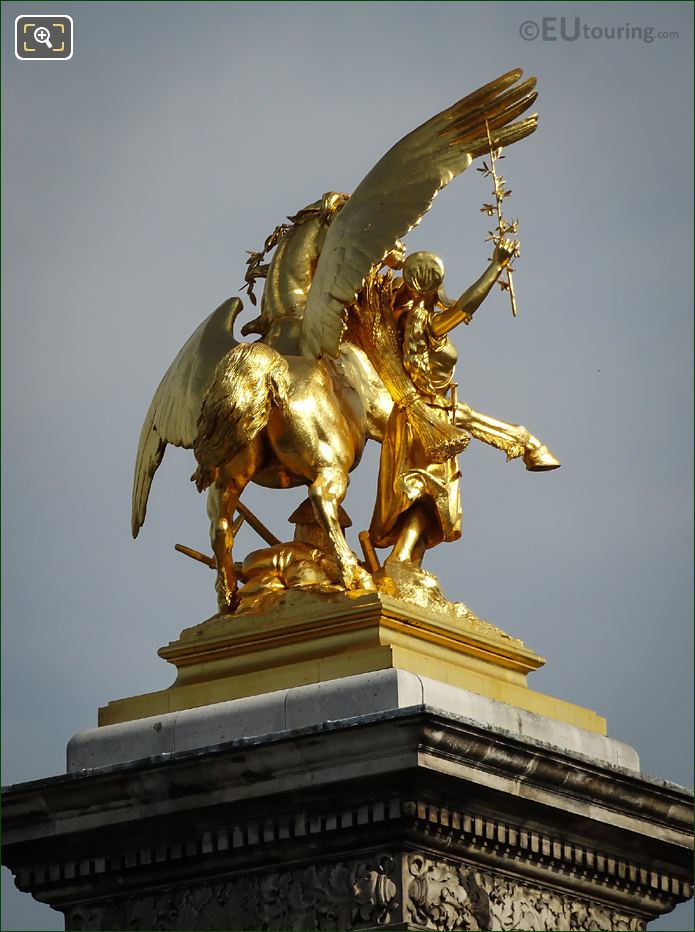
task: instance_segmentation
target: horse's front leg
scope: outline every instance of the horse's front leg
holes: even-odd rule
[[[557,468],[561,465],[553,453],[523,426],[508,423],[488,416],[476,411],[463,403],[459,403],[456,408],[456,425],[466,430],[474,437],[505,452],[508,460],[518,457],[522,458],[527,470],[534,471],[545,471]]]
[[[361,587],[364,581],[357,560],[348,546],[339,522],[339,507],[344,499],[347,490],[348,480],[347,471],[334,466],[320,469],[315,480],[310,486],[308,491],[318,520],[330,539],[338,565],[341,581],[346,589]]]

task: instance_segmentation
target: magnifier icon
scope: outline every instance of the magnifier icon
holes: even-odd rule
[[[50,31],[45,26],[40,26],[35,29],[33,34],[34,40],[38,43],[45,44],[51,51],[53,47],[50,39]]]

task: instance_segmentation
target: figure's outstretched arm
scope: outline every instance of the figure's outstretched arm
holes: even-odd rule
[[[493,287],[502,272],[516,253],[518,247],[515,241],[503,240],[495,248],[492,260],[489,266],[477,281],[466,290],[452,306],[432,318],[430,324],[430,330],[436,338],[440,339],[461,323],[468,323],[477,309]]]

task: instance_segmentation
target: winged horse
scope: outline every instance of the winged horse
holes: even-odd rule
[[[168,444],[193,449],[198,465],[193,477],[199,490],[208,489],[210,535],[217,571],[216,587],[220,612],[234,612],[237,584],[232,555],[234,511],[248,482],[276,488],[306,484],[318,521],[329,536],[345,588],[363,585],[363,574],[341,531],[337,511],[347,491],[349,473],[358,464],[367,439],[381,441],[394,402],[366,355],[345,333],[348,314],[370,273],[390,260],[404,235],[421,221],[439,190],[489,150],[488,127],[495,146],[507,146],[534,132],[537,115],[514,122],[536,100],[535,78],[519,83],[522,73],[518,68],[483,86],[419,126],[390,149],[367,174],[351,196],[330,195],[301,212],[283,232],[266,272],[259,341],[239,344],[232,329],[242,306],[238,297],[223,302],[193,333],[168,369],[154,395],[141,431],[135,470],[132,502],[132,533],[135,538],[143,524],[152,480]]]

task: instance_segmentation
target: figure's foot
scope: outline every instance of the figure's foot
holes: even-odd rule
[[[547,471],[558,468],[561,464],[551,451],[544,444],[534,445],[529,444],[523,454],[522,459],[528,471]]]
[[[388,558],[384,563],[383,567],[374,574],[374,579],[378,590],[392,596],[421,607],[442,609],[449,605],[436,577],[413,562]]]

